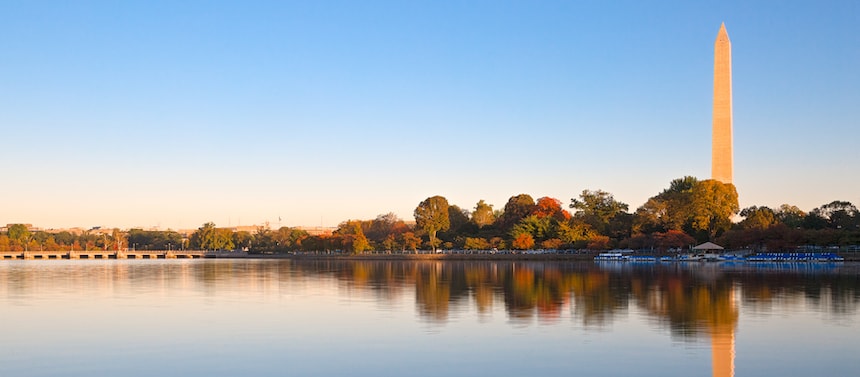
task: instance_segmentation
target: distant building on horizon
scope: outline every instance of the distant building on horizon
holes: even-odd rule
[[[722,23],[715,42],[714,51],[714,87],[712,133],[712,179],[725,183],[733,183],[732,110],[731,81],[731,44],[724,23]]]
[[[329,236],[338,228],[334,227],[321,227],[323,226],[315,227],[298,226],[293,229],[301,230],[307,232],[311,236]]]

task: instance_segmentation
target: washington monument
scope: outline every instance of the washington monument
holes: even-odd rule
[[[714,52],[714,87],[712,133],[712,179],[725,183],[732,183],[733,179],[732,123],[731,69],[731,44],[724,23],[722,23],[715,42]]]

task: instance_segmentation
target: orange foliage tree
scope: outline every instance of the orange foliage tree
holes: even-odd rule
[[[562,208],[562,202],[556,198],[546,197],[542,197],[537,200],[533,213],[535,215],[540,218],[547,217],[552,217],[559,221],[565,221],[570,219],[571,217],[570,213]]]
[[[535,242],[533,238],[530,234],[525,233],[521,233],[516,236],[512,243],[512,246],[517,249],[524,250],[530,249],[534,246]]]

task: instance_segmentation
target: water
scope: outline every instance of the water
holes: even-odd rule
[[[686,376],[857,375],[860,362],[855,356],[860,345],[860,263],[734,266],[537,262],[376,262],[257,260],[66,260],[58,261],[0,261],[0,376],[83,376],[106,375],[145,376],[441,376],[572,376]]]

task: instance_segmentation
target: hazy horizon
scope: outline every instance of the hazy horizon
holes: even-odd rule
[[[619,1],[608,3],[536,2],[258,2],[226,3],[157,1],[142,3],[87,1],[70,3],[7,2],[0,4],[0,35],[4,35],[4,59],[0,59],[0,132],[4,141],[0,156],[6,163],[0,223],[28,223],[45,228],[104,226],[193,229],[210,220],[218,225],[334,226],[348,219],[371,219],[388,211],[410,221],[416,204],[432,195],[444,195],[450,203],[470,210],[481,199],[501,210],[509,197],[522,193],[559,198],[566,205],[584,189],[607,191],[634,210],[683,175],[710,179],[713,44],[722,21],[732,41],[734,178],[741,206],[793,204],[806,211],[838,199],[860,204],[860,177],[853,166],[860,158],[856,142],[860,137],[860,4],[854,1],[755,3],[732,1],[713,3]]]

